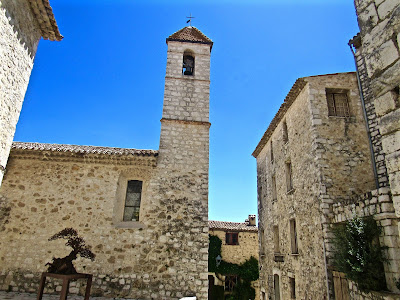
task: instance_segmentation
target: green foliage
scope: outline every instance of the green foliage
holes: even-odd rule
[[[241,265],[241,268],[240,277],[247,280],[252,281],[258,280],[259,276],[259,271],[258,260],[252,256]]]
[[[334,244],[335,248],[334,255],[334,264],[337,269],[346,274],[347,278],[355,282],[361,291],[372,290],[377,291],[386,289],[386,286],[383,267],[383,263],[385,259],[382,254],[383,247],[379,246],[379,235],[382,229],[377,225],[373,217],[360,218],[356,217],[342,224],[338,225],[334,228]]]
[[[255,298],[255,290],[251,286],[251,281],[258,280],[259,276],[258,260],[252,256],[241,265],[236,264],[227,262],[222,259],[220,264],[217,268],[216,262],[216,258],[219,254],[221,257],[221,250],[222,242],[217,236],[209,235],[209,247],[208,268],[209,272],[212,272],[223,275],[237,275],[240,279],[237,284],[235,289],[230,297],[235,300],[246,300]]]
[[[251,285],[250,281],[243,280],[245,281],[239,281],[236,286],[232,294],[234,300],[240,299],[241,300],[255,299],[255,289],[251,287]]]
[[[222,242],[217,236],[209,235],[209,249],[208,264],[208,268],[209,272],[216,272],[216,258],[219,254],[221,257],[221,248]]]

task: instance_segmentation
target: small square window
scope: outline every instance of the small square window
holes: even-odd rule
[[[236,232],[227,232],[226,235],[226,244],[229,245],[239,245],[238,240],[238,233]]]
[[[326,94],[328,106],[328,110],[329,116],[348,117],[350,116],[349,101],[348,103],[347,91],[343,90],[326,89]]]

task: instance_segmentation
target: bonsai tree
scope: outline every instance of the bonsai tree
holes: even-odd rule
[[[83,238],[79,237],[77,231],[72,228],[65,228],[47,240],[52,241],[58,239],[65,239],[68,241],[64,244],[72,248],[70,254],[62,258],[57,258],[53,257],[52,262],[47,263],[46,266],[48,266],[48,273],[65,274],[76,274],[77,272],[73,264],[73,260],[74,260],[79,256],[90,259],[90,260],[94,261],[95,255],[90,249],[90,246],[87,246]]]

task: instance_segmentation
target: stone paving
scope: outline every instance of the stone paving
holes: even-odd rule
[[[0,300],[36,300],[37,298],[37,294],[28,293],[8,292],[0,291]],[[61,295],[53,294],[55,295],[44,294],[42,300],[59,300],[60,296]],[[90,299],[97,300],[132,300],[134,299],[118,298],[117,298],[95,297],[90,297]],[[82,300],[85,298],[82,296],[72,295],[68,295],[68,300]]]

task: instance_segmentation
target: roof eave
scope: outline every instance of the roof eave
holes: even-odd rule
[[[63,37],[60,33],[53,12],[52,8],[50,5],[49,0],[29,0],[30,6],[33,13],[38,21],[39,27],[41,31],[42,38],[52,41],[62,41]]]
[[[167,45],[169,41],[175,41],[180,42],[193,43],[206,44],[210,45],[210,50],[212,49],[213,43],[213,42],[197,41],[192,41],[180,39],[168,38],[166,40]]]
[[[273,132],[286,113],[289,108],[307,84],[307,81],[302,78],[298,78],[291,88],[284,101],[268,127],[260,141],[251,155],[256,158],[260,153],[270,138]]]

